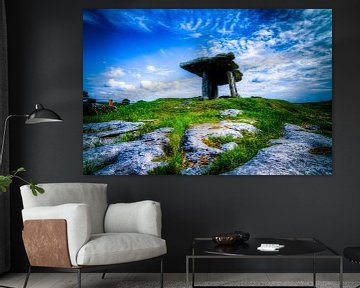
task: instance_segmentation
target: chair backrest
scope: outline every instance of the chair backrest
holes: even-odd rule
[[[43,206],[55,206],[70,203],[84,203],[89,205],[91,217],[92,229],[93,234],[104,232],[104,219],[108,204],[107,203],[107,184],[91,183],[47,183],[38,185],[43,188],[46,192],[34,197],[28,184],[20,187],[23,204],[24,209],[29,208]]]

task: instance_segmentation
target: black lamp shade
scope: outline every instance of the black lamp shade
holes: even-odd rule
[[[27,120],[24,122],[27,124],[34,124],[50,122],[61,122],[63,121],[61,117],[58,114],[51,110],[43,107],[44,106],[40,104],[36,104],[35,106],[35,110],[29,114]]]

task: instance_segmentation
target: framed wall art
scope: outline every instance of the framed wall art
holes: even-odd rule
[[[83,11],[83,172],[87,175],[331,175],[333,170],[332,151],[332,9],[90,9]]]

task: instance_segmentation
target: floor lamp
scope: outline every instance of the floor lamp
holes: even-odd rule
[[[35,110],[29,114],[17,115],[10,115],[6,117],[4,125],[4,129],[2,137],[2,143],[0,153],[0,169],[2,166],[3,156],[5,143],[6,141],[7,129],[8,123],[11,118],[20,117],[26,118],[25,123],[28,124],[36,124],[50,122],[61,122],[63,121],[59,115],[53,111],[49,109],[45,108],[40,104],[36,104],[35,106]],[[0,284],[0,287],[9,288],[13,288],[8,286],[4,286]]]
[[[35,106],[35,110],[29,114],[11,115],[7,116],[5,120],[2,141],[1,149],[0,154],[0,168],[2,165],[2,163],[5,143],[6,139],[6,135],[8,123],[11,118],[20,117],[27,118],[25,122],[27,124],[36,124],[50,122],[61,122],[63,121],[59,115],[53,111],[44,107],[44,106],[40,104],[36,104]]]

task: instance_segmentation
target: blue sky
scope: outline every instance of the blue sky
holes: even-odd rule
[[[240,9],[231,10],[227,9],[101,9],[99,10],[83,10],[83,86],[90,96],[101,100],[112,99],[119,102],[126,97],[132,101],[144,100],[149,101],[156,99],[172,97],[179,98],[201,96],[201,78],[180,68],[179,63],[199,57],[214,56],[219,53],[234,52],[235,60],[243,74],[243,80],[237,83],[238,92],[242,97],[257,96],[287,100],[291,102],[314,102],[332,99],[332,9],[302,9],[278,10]],[[219,95],[229,95],[228,85],[219,86]]]

